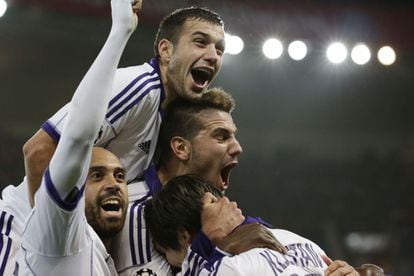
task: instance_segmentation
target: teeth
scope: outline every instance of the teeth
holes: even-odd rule
[[[109,199],[102,202],[103,205],[110,204],[120,204],[120,201],[117,199]]]

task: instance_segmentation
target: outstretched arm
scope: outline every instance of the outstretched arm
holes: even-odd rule
[[[94,112],[93,108],[101,105],[107,107],[102,102],[107,102],[109,96],[101,97],[104,93],[103,89],[111,90],[112,86],[113,75],[124,47],[129,36],[136,27],[138,19],[136,13],[141,9],[142,0],[136,0],[132,2],[126,0],[112,3],[112,5],[128,5],[127,10],[128,14],[121,15],[114,14],[123,8],[121,7],[113,7],[113,21],[111,32],[101,52],[78,88],[76,92],[86,89],[94,90],[89,96],[87,106],[83,108],[78,115],[82,116],[86,110]],[[40,185],[43,174],[57,146],[57,137],[52,137],[45,131],[41,129],[31,138],[24,145],[23,150],[25,161],[25,167],[29,190],[29,197],[32,207],[34,203],[34,195]],[[91,83],[96,77],[96,83],[89,87]],[[74,100],[77,101],[78,96],[74,95]],[[71,107],[79,111],[80,107]],[[102,100],[100,105],[96,100]],[[114,67],[110,64],[116,64]],[[97,131],[92,135],[96,135]]]
[[[51,178],[54,183],[59,183],[58,191],[60,198],[65,198],[72,190],[74,185],[82,175],[84,168],[89,166],[89,161],[93,144],[100,127],[104,118],[109,99],[115,73],[117,67],[122,53],[130,36],[137,25],[138,19],[137,15],[133,12],[131,0],[111,0],[112,12],[112,27],[109,35],[101,51],[78,87],[71,101],[68,117],[55,153],[52,158],[49,168]]]

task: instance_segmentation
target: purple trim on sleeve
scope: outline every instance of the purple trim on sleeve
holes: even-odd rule
[[[47,133],[57,142],[60,140],[60,134],[53,125],[50,121],[47,121],[42,124],[41,128]]]
[[[49,168],[47,168],[44,175],[45,182],[46,188],[47,191],[52,200],[61,208],[68,211],[73,211],[76,207],[80,199],[82,198],[85,185],[84,184],[80,190],[79,190],[74,199],[72,202],[67,202],[61,199],[60,196],[53,183],[50,176]]]
[[[136,207],[137,209],[137,205],[141,203],[146,201],[150,196],[149,192],[147,195],[136,201],[131,205],[130,209],[129,230],[130,249],[131,257],[133,265],[137,265],[137,261],[135,249],[134,232],[134,221],[135,215],[136,217],[137,221],[140,215],[141,217],[141,214],[137,212]],[[139,226],[137,231],[141,231],[140,230]],[[138,246],[140,246],[139,243]]]
[[[119,113],[110,120],[111,125],[112,124],[114,123],[127,112],[131,109],[131,107],[139,103],[142,99],[143,98],[153,90],[155,89],[159,89],[161,86],[160,84],[156,84],[149,87],[149,88],[136,99],[133,101],[128,105]],[[108,119],[108,116],[107,117]]]
[[[109,106],[112,108],[107,112],[106,117],[107,118],[109,118],[111,116],[123,106],[133,97],[138,94],[138,92],[142,90],[147,84],[158,80],[159,78],[160,77],[156,76],[146,80],[136,88],[127,96],[114,106]],[[148,94],[148,90],[150,89],[146,89],[143,94],[138,97],[139,100],[138,101],[142,99],[143,95],[144,95]],[[114,104],[115,102],[111,103]],[[120,98],[119,94],[117,97],[119,96]]]
[[[151,71],[153,72],[147,72],[142,74],[137,77],[132,81],[120,92],[113,98],[110,101],[108,107],[110,107],[119,99],[128,92],[129,89],[139,81],[146,77],[154,75],[156,72],[156,70]]]
[[[142,221],[143,219],[142,214],[143,208],[143,204],[140,204],[138,207],[138,213],[137,211],[138,219],[138,255],[140,260],[140,264],[144,264],[143,247],[143,243],[142,231]]]

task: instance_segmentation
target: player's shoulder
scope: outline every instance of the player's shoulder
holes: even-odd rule
[[[310,240],[300,235],[295,233],[288,230],[282,229],[269,229],[278,240],[284,245],[294,243],[310,242]]]
[[[124,67],[118,68],[116,72],[116,74],[119,78],[119,76],[128,77],[135,77],[139,76],[143,74],[147,74],[156,73],[156,71],[151,65],[147,63],[142,63],[144,64],[139,65]]]

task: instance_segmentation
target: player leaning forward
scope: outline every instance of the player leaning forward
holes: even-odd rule
[[[138,3],[127,0],[112,0],[112,27],[107,41],[73,96],[65,126],[62,131],[59,143],[49,165],[44,174],[40,188],[36,195],[36,204],[28,220],[22,239],[22,248],[19,258],[19,275],[116,275],[115,267],[107,251],[110,247],[111,237],[122,228],[127,210],[127,190],[124,171],[118,158],[104,148],[93,148],[94,141],[102,123],[109,100],[113,80],[120,57],[129,37],[137,25],[138,19],[134,11],[140,8]],[[87,223],[86,216],[91,226]]]

